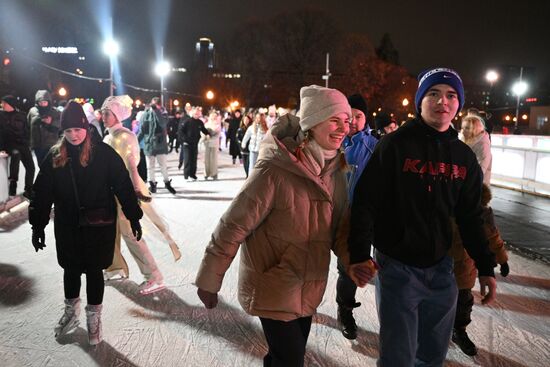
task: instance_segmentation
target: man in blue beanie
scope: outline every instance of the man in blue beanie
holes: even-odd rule
[[[458,291],[453,273],[453,260],[448,254],[452,239],[451,216],[455,219],[466,249],[477,265],[483,304],[493,301],[496,294],[496,284],[493,271],[494,263],[482,226],[480,199],[482,183],[482,174],[474,153],[457,138],[457,133],[451,126],[451,122],[464,104],[464,93],[461,79],[455,71],[447,68],[436,68],[421,73],[415,100],[417,116],[379,142],[356,187],[352,209],[349,241],[350,263],[349,274],[359,287],[363,287],[378,272],[375,283],[377,308],[380,324],[380,349],[379,366],[443,366],[453,326]],[[373,261],[371,255],[371,245],[375,248]]]

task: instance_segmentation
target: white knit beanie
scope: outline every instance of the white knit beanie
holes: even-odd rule
[[[306,131],[335,115],[342,113],[346,113],[350,119],[352,115],[350,106],[345,95],[336,89],[327,88],[315,85],[302,87],[300,91],[300,110],[298,113],[300,119],[299,123],[302,131]]]
[[[126,119],[130,117],[132,113],[132,108],[133,100],[127,95],[122,95],[120,96],[111,96],[106,99],[105,100],[102,106],[102,110],[107,109],[111,111],[117,118],[119,122],[121,122]]]

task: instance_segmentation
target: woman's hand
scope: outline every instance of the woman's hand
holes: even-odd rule
[[[204,305],[207,309],[211,309],[216,307],[218,303],[218,297],[217,293],[212,293],[207,291],[200,288],[197,289],[197,294]]]

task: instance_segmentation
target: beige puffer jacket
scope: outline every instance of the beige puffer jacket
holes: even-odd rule
[[[477,275],[477,271],[474,260],[470,257],[463,245],[457,224],[452,219],[453,233],[453,239],[451,248],[448,253],[454,258],[454,273],[458,289],[473,289]],[[489,205],[491,198],[491,192],[488,185],[483,184],[481,202],[483,209],[482,217],[484,222],[484,230],[489,244],[489,248],[494,255],[497,264],[502,264],[508,261],[508,255],[504,245],[506,244],[501,237],[499,231],[494,222],[494,215]]]
[[[341,154],[326,164],[317,177],[306,165],[293,154],[300,143],[298,117],[286,115],[280,118],[262,143],[258,163],[243,187],[221,219],[208,245],[196,279],[196,286],[216,294],[220,289],[224,275],[242,243],[239,274],[238,299],[244,310],[251,315],[285,321],[313,315],[321,301],[326,287],[332,249],[345,265],[349,263],[347,248],[348,211],[345,174],[341,165]]]

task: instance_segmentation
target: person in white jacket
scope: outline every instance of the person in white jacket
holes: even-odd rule
[[[205,163],[205,180],[211,178],[216,181],[218,177],[218,157],[220,144],[220,140],[219,138],[222,130],[221,117],[215,110],[209,114],[208,120],[204,126],[208,131],[210,135],[203,134],[202,140],[204,144],[205,150],[204,165]]]
[[[491,143],[489,135],[485,129],[485,124],[482,118],[476,115],[468,115],[463,118],[461,126],[462,128],[459,138],[470,147],[475,154],[480,165],[483,175],[483,184],[490,185],[492,162]]]
[[[254,167],[258,158],[259,153],[260,149],[260,143],[264,138],[269,128],[268,127],[266,119],[265,114],[261,113],[257,113],[254,120],[253,124],[247,129],[244,137],[241,144],[241,148],[245,149],[248,143],[250,145],[248,146],[249,152],[249,175]]]
[[[128,95],[107,98],[102,105],[102,112],[103,122],[110,133],[104,138],[104,142],[111,146],[122,158],[129,172],[131,180],[143,211],[151,222],[158,228],[168,242],[177,261],[181,256],[174,241],[168,232],[166,225],[151,205],[151,199],[145,183],[139,175],[137,168],[140,159],[139,146],[136,135],[128,129],[122,126],[121,121],[131,116],[132,100]],[[118,275],[124,278],[129,276],[128,266],[119,249],[122,236],[145,279],[139,288],[140,294],[149,294],[165,288],[162,275],[144,239],[137,240],[132,234],[130,225],[117,202],[118,212],[118,226],[113,263],[105,272],[105,278],[110,279]]]

